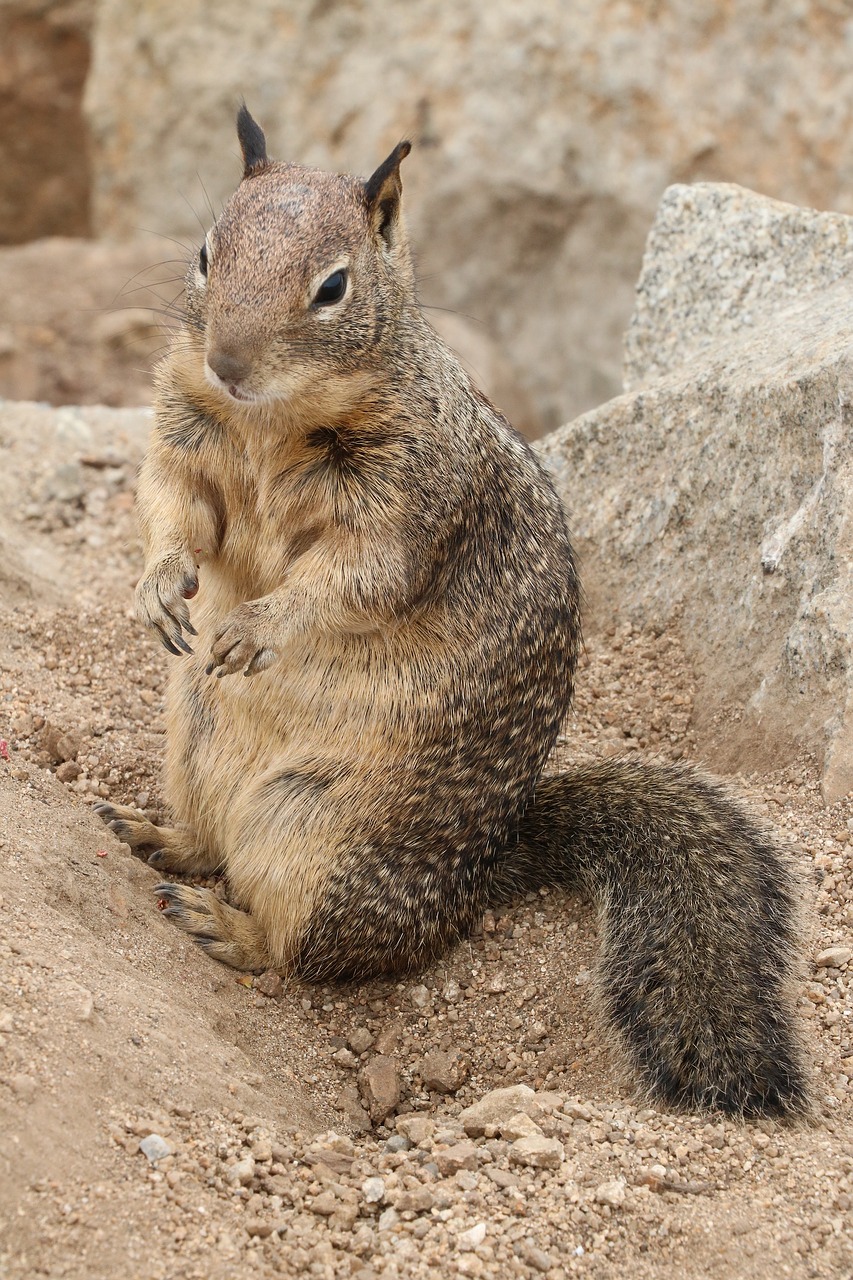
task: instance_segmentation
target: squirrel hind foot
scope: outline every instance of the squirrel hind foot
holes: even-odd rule
[[[177,874],[196,875],[212,874],[221,864],[221,860],[200,846],[195,833],[188,829],[155,825],[141,810],[127,806],[101,803],[94,806],[94,812],[113,832],[119,841],[129,846],[136,856],[147,858],[148,863],[159,870]]]
[[[110,829],[121,843],[127,844],[133,851],[156,847],[162,843],[162,829],[154,825],[141,810],[128,806],[105,803],[97,803],[92,810]]]
[[[218,899],[212,890],[162,882],[154,887],[160,911],[191,936],[213,958],[236,969],[247,971],[260,971],[269,967],[269,958],[263,932],[250,914],[232,907]]]

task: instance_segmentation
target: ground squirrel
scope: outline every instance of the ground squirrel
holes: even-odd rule
[[[274,968],[315,980],[352,979],[418,968],[468,932],[487,904],[542,884],[584,889],[599,905],[604,933],[599,981],[604,1013],[647,1092],[666,1104],[788,1114],[804,1108],[806,1091],[789,992],[794,952],[794,892],[787,868],[761,829],[723,789],[690,769],[610,761],[543,778],[544,766],[569,707],[580,640],[578,579],[561,503],[533,452],[473,383],[419,310],[400,206],[400,164],[411,148],[403,141],[367,181],[268,160],[264,135],[243,106],[237,119],[245,174],[187,273],[187,318],[156,378],[156,421],[137,496],[147,562],[137,590],[137,612],[175,655],[168,697],[167,776],[175,827],[155,827],[137,810],[97,806],[117,834],[164,871],[192,875],[224,870],[232,906],[206,888],[161,883],[156,890],[169,915],[219,960],[245,970]]]

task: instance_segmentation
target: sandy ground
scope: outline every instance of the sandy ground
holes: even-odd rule
[[[147,429],[143,412],[0,405],[0,1047],[0,1275],[27,1278],[302,1276],[359,1278],[442,1276],[833,1277],[853,1276],[853,1055],[851,955],[853,800],[823,808],[813,761],[803,759],[772,775],[742,774],[736,783],[771,822],[802,875],[804,972],[797,999],[814,1076],[815,1122],[797,1127],[663,1113],[635,1096],[596,1019],[592,995],[597,923],[589,904],[546,892],[485,917],[478,935],[411,981],[325,989],[236,975],[208,958],[158,914],[152,888],[158,876],[111,835],[90,810],[98,796],[161,812],[162,696],[169,657],[132,622],[130,593],[141,564],[131,511],[134,477]],[[634,754],[702,758],[691,728],[693,676],[675,636],[625,631],[617,616],[589,641],[562,755]],[[523,1116],[489,1136],[466,1136],[459,1112],[494,1088],[524,1084],[537,1092]]]

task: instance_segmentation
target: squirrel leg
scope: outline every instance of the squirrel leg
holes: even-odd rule
[[[124,844],[128,844],[134,852],[150,849],[149,864],[159,869],[190,875],[207,875],[218,869],[219,860],[199,845],[193,832],[185,829],[154,825],[140,810],[130,807],[105,803],[94,806],[94,811]]]
[[[226,837],[228,853],[224,866],[231,894],[242,910],[222,902],[211,890],[167,883],[155,886],[162,912],[193,937],[214,958],[239,970],[291,969],[293,957],[324,884],[336,826],[341,821],[334,799],[334,775],[315,765],[301,769],[273,768],[261,775],[258,781],[233,801]]]
[[[251,971],[270,968],[270,959],[266,944],[264,931],[254,917],[247,912],[236,909],[221,901],[211,890],[167,883],[155,885],[158,902],[164,914],[190,935],[215,959],[237,969]]]

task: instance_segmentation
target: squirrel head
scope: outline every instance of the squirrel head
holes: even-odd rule
[[[401,311],[415,303],[414,275],[401,213],[400,164],[412,147],[402,141],[367,180],[269,160],[264,133],[243,105],[238,113],[237,128],[244,164],[243,180],[207,236],[187,276],[188,339],[203,361],[200,374],[228,400],[245,404],[303,403],[313,395],[334,406],[336,399],[342,403],[386,364],[384,343]]]

